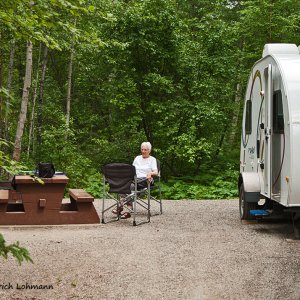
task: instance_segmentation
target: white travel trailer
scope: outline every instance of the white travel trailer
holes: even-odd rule
[[[296,214],[300,212],[300,91],[300,57],[299,48],[293,44],[266,44],[263,50],[262,58],[253,65],[245,96],[241,141],[240,164],[240,173],[238,185],[240,194],[240,219],[251,219],[256,214],[251,211],[259,209],[259,199],[265,199],[265,207],[271,208],[275,202],[292,212],[296,221]]]

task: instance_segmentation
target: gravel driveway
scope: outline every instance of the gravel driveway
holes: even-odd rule
[[[30,227],[0,227],[8,243],[17,240],[30,251],[35,264],[23,263],[20,267],[13,258],[1,262],[0,299],[152,299],[197,299],[201,300],[228,299],[271,299],[300,300],[300,243],[288,241],[294,236],[290,220],[277,219],[246,225],[241,224],[238,217],[238,200],[206,201],[163,201],[164,214],[152,217],[151,223],[133,227],[130,219],[113,222],[108,224]],[[31,285],[43,286],[43,290],[30,289]],[[95,205],[100,213],[100,203],[97,199]]]

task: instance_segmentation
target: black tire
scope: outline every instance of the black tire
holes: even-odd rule
[[[244,186],[245,185],[241,184],[239,192],[239,205],[240,219],[243,220],[252,220],[256,218],[250,215],[250,210],[254,210],[257,209],[257,203],[253,202],[246,202],[245,199],[245,195]]]

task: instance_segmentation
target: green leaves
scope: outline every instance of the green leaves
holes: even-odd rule
[[[16,174],[23,169],[23,170],[27,168],[26,167],[18,162],[13,160],[12,159],[10,155],[5,153],[4,150],[4,149],[8,149],[12,147],[12,143],[8,142],[5,140],[0,138],[0,169],[4,170],[6,172],[5,177],[9,174],[13,175]]]
[[[55,0],[49,1],[43,0],[35,1],[33,6],[30,5],[29,0],[25,1],[5,1],[5,3],[0,2],[0,21],[5,28],[8,29],[11,34],[14,38],[42,42],[50,48],[61,50],[69,43],[69,34],[74,33],[77,40],[84,39],[86,38],[84,32],[80,32],[74,25],[74,18],[80,18],[83,14],[91,13],[95,10],[94,6],[85,7],[85,1],[68,1],[64,0],[56,1]]]
[[[200,175],[194,176],[186,176],[179,178],[173,178],[162,184],[162,190],[163,198],[176,200],[187,199],[199,200],[200,199],[229,199],[236,198],[238,195],[236,180],[238,176],[238,171],[234,169],[228,163],[224,171],[215,167],[210,167],[204,166],[201,168]],[[220,167],[219,165],[216,167]]]
[[[12,244],[8,245],[6,245],[6,243],[2,234],[0,232],[0,256],[5,257],[3,258],[7,259],[9,254],[10,254],[14,257],[15,257],[19,264],[20,266],[23,261],[34,263],[33,262],[27,249],[23,247],[21,247],[18,241]]]

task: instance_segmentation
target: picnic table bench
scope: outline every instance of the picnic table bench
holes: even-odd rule
[[[68,176],[62,175],[55,175],[51,178],[42,178],[44,184],[37,182],[31,176],[25,175],[15,176],[15,189],[3,189],[0,193],[0,225],[40,225],[63,224],[83,224],[100,223],[99,217],[93,204],[94,198],[82,189],[69,189],[70,202],[63,201],[65,187],[69,180]]]

